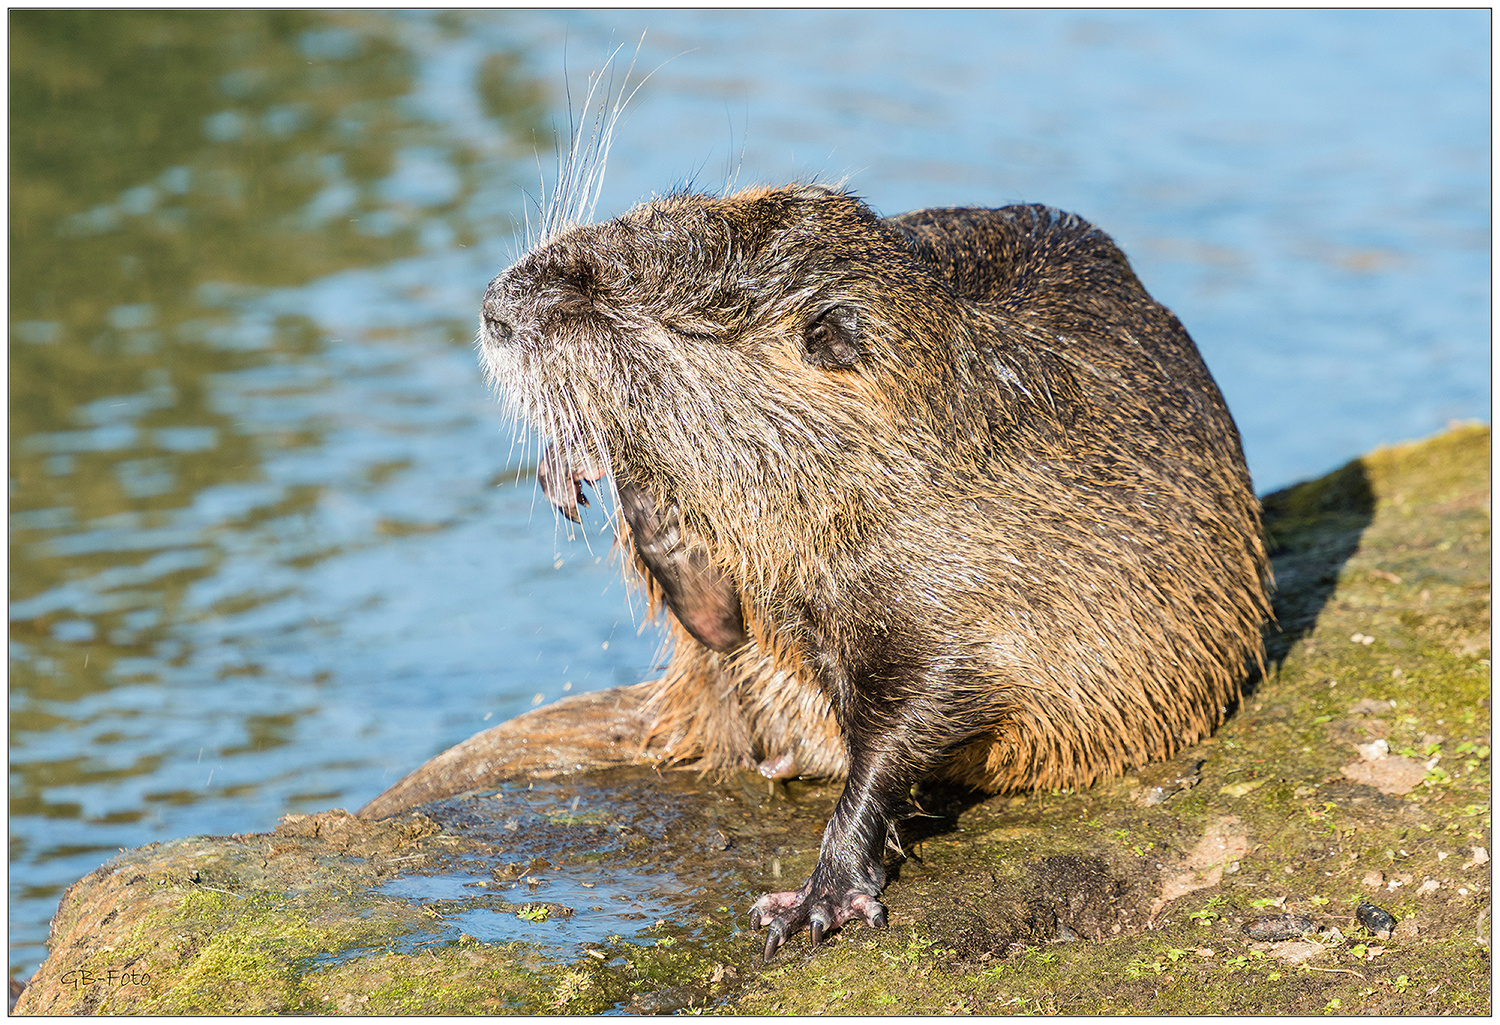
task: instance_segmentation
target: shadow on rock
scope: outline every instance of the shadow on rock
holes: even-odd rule
[[[984,963],[1005,958],[1024,948],[1078,940],[1099,941],[1141,929],[1146,923],[1145,909],[1158,885],[1154,873],[1133,872],[1126,865],[1113,865],[1103,857],[1091,855],[1053,855],[1025,864],[1023,876],[995,880],[989,891],[945,904],[937,903],[922,922],[932,935],[941,936],[960,960]]]
[[[1277,622],[1267,636],[1268,661],[1279,667],[1295,642],[1311,629],[1337,585],[1342,565],[1358,550],[1361,537],[1374,518],[1376,500],[1363,461],[1357,458],[1329,475],[1274,492],[1261,500],[1276,580],[1273,604]]]

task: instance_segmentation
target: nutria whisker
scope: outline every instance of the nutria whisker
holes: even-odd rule
[[[541,237],[529,241],[528,249],[544,244],[573,227],[591,222],[603,186],[604,174],[615,131],[629,103],[655,72],[648,73],[627,92],[622,88],[617,94],[614,89],[615,59],[624,47],[623,42],[610,54],[603,69],[590,76],[580,115],[581,120],[593,120],[586,136],[580,129],[581,125],[574,122],[571,98],[568,103],[570,144],[565,157],[559,158],[556,176],[557,184],[549,204],[543,179]],[[644,31],[623,77],[627,83],[638,59],[645,36]],[[602,84],[604,92],[598,106],[594,105],[595,96]]]

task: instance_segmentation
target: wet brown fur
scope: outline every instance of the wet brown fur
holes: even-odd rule
[[[1043,207],[921,211],[882,221],[854,197],[816,185],[715,196],[680,194],[640,206],[615,221],[561,231],[494,282],[486,299],[485,362],[516,408],[579,462],[595,463],[679,517],[684,542],[699,549],[740,598],[747,644],[715,652],[672,621],[672,658],[651,699],[655,739],[676,759],[726,769],[789,754],[804,775],[885,774],[881,815],[904,780],[936,773],[988,791],[1079,786],[1171,753],[1213,731],[1262,657],[1270,570],[1236,428],[1181,323],[1148,295],[1111,239],[1081,219]],[[813,346],[811,325],[832,310],[852,326],[834,360]],[[662,593],[637,559],[656,604]]]
[[[1147,296],[1113,242],[1081,220],[1034,207],[989,211],[923,211],[879,223],[857,201],[825,189],[751,190],[723,199],[681,195],[639,208],[612,224],[575,229],[553,244],[566,258],[599,262],[586,295],[564,295],[561,304],[620,308],[622,318],[702,334],[728,332],[771,343],[753,347],[772,368],[752,383],[721,341],[678,346],[685,400],[632,403],[627,370],[589,393],[582,373],[563,370],[610,447],[620,447],[635,479],[684,511],[684,529],[740,587],[753,644],[728,655],[708,650],[679,627],[654,706],[673,757],[723,769],[791,751],[804,775],[843,775],[848,761],[828,702],[786,622],[804,595],[909,601],[923,631],[950,639],[939,656],[963,667],[939,703],[960,706],[982,734],[943,763],[941,774],[988,790],[1082,785],[1170,753],[1211,733],[1260,655],[1267,572],[1258,519],[1234,426],[1177,319]],[[874,349],[871,370],[830,372],[805,365],[783,340],[797,337],[798,295],[818,293],[821,263],[842,259],[885,284],[863,335],[900,332],[899,341]],[[868,563],[871,556],[927,564],[931,575],[973,573],[947,608],[923,602],[918,585],[887,595],[859,585],[840,560]],[[691,445],[644,451],[629,438],[687,418],[697,430]],[[834,606],[831,625],[841,644],[857,648],[869,618],[841,616]],[[779,418],[735,416],[735,400],[780,404]],[[780,451],[743,429],[770,423],[785,441]],[[767,288],[753,277],[767,263],[781,288]],[[1010,371],[997,389],[987,358]],[[624,343],[604,333],[602,360]]]

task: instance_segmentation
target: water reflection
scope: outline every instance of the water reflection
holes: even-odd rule
[[[487,639],[471,608],[446,620],[479,636],[455,658],[440,629],[422,651],[424,613],[382,610],[453,576],[420,550],[425,536],[492,513],[485,486],[504,471],[508,443],[472,364],[472,284],[452,295],[412,260],[512,229],[514,201],[497,211],[496,189],[519,195],[500,148],[455,138],[406,102],[420,91],[416,57],[390,19],[302,12],[31,12],[12,14],[11,511],[11,844],[15,956],[30,962],[60,889],[116,849],[173,833],[265,827],[286,807],[321,807],[344,796],[341,771],[376,787],[386,765],[360,745],[402,701],[426,705],[427,717],[404,737],[419,759],[434,747],[442,709],[507,652]],[[490,136],[537,138],[546,92],[502,52],[483,65]],[[490,708],[532,695],[533,680],[498,672],[467,692],[491,693]],[[515,571],[551,570],[550,523],[539,519],[533,562]],[[187,826],[165,809],[207,805]],[[647,656],[620,663],[632,680]],[[415,692],[391,700],[384,684]]]
[[[346,74],[365,83],[359,93],[389,99],[406,91],[408,62],[385,41],[317,25],[306,15],[59,12],[18,12],[12,20],[12,317],[17,323],[11,357],[13,637],[38,653],[20,664],[20,694],[70,699],[98,689],[119,658],[153,653],[190,582],[211,573],[222,557],[180,513],[207,487],[257,479],[266,443],[288,447],[316,442],[316,433],[259,439],[213,402],[210,375],[288,363],[320,344],[307,323],[241,324],[223,311],[235,293],[383,260],[413,250],[411,225],[398,232],[370,193],[393,164],[389,138],[364,127],[389,104],[363,97],[352,112]],[[309,500],[293,494],[272,515],[291,513]],[[309,51],[344,65],[335,74]],[[24,706],[12,724],[26,727]]]

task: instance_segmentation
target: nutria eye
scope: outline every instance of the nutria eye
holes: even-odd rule
[[[843,369],[855,366],[863,356],[859,345],[858,318],[854,309],[836,305],[823,312],[805,326],[802,337],[804,360],[811,365],[828,369]]]

